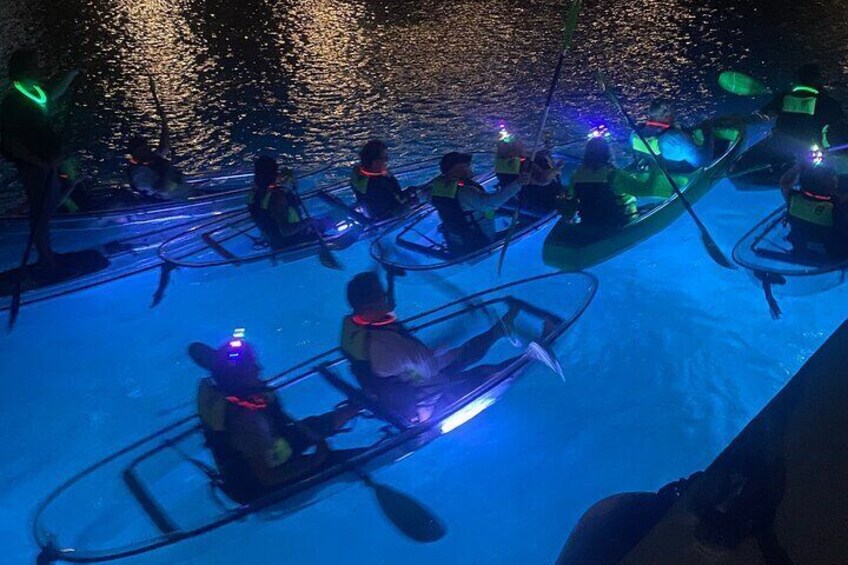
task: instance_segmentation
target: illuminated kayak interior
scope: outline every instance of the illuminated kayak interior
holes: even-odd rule
[[[662,230],[685,212],[685,207],[666,180],[656,171],[647,172],[623,170],[628,179],[628,192],[637,197],[638,215],[629,223],[622,227],[611,230],[600,230],[584,224],[560,219],[545,239],[543,250],[543,260],[548,265],[563,270],[577,271],[599,264],[617,255]],[[710,165],[686,176],[686,183],[679,186],[690,205],[702,197],[726,172],[743,147],[745,137],[741,129],[734,140],[727,143],[725,148]],[[667,197],[643,196],[647,194],[671,194]]]
[[[551,273],[512,282],[452,302],[405,320],[417,338],[432,343],[442,339],[457,345],[490,328],[494,317],[503,315],[508,310],[507,297],[523,305],[512,332],[523,343],[515,344],[503,338],[479,361],[479,365],[497,364],[499,368],[441,408],[428,420],[413,424],[388,414],[365,399],[339,350],[333,349],[304,361],[265,381],[280,395],[290,415],[299,418],[331,409],[337,402],[349,399],[368,405],[364,415],[356,420],[352,430],[330,439],[332,449],[366,448],[364,452],[344,462],[337,463],[252,502],[239,503],[229,498],[204,469],[213,468],[212,458],[205,448],[197,417],[190,414],[88,466],[52,491],[36,509],[33,528],[37,541],[48,558],[72,562],[98,562],[136,555],[191,538],[253,515],[262,520],[284,518],[306,506],[319,502],[355,480],[358,473],[390,465],[482,413],[503,394],[531,362],[522,349],[530,339],[552,347],[582,315],[596,294],[597,280],[589,274]],[[540,292],[554,283],[558,288],[555,300],[539,301]],[[545,372],[539,378],[559,378]]]

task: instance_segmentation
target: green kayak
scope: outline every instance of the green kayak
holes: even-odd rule
[[[636,196],[639,207],[637,217],[625,226],[614,230],[599,230],[593,227],[560,219],[546,239],[543,248],[543,259],[546,264],[567,271],[577,271],[596,265],[613,257],[664,229],[685,212],[685,207],[677,196],[660,185],[668,182],[655,174],[623,171],[628,175],[628,192]],[[735,160],[744,144],[744,132],[738,129],[735,139],[729,142],[725,150],[709,165],[690,174],[680,186],[688,201],[693,203],[705,194],[726,172]],[[671,194],[663,199],[657,195]],[[647,193],[655,196],[646,197]]]

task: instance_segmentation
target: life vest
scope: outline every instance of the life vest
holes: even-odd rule
[[[420,343],[392,314],[383,321],[375,322],[368,322],[355,315],[344,317],[341,342],[341,350],[351,365],[351,370],[363,388],[375,392],[379,395],[387,386],[406,385],[393,378],[379,377],[373,372],[371,364],[371,339],[375,332],[391,332]]]
[[[458,192],[461,187],[469,186],[482,191],[483,187],[471,179],[453,180],[441,175],[431,182],[431,201],[438,213],[444,229],[453,234],[461,235],[470,232],[482,232],[473,212],[463,210],[458,198]],[[483,215],[490,217],[494,217],[494,210],[486,210]]]
[[[366,213],[371,217],[377,219],[386,217],[396,213],[401,206],[406,202],[399,185],[394,177],[387,171],[375,173],[366,170],[360,166],[353,168],[350,182],[358,202],[364,205]]]
[[[262,392],[245,396],[227,395],[217,387],[211,378],[201,379],[198,390],[197,408],[207,445],[226,484],[237,499],[249,499],[256,496],[262,492],[262,487],[252,471],[251,463],[242,452],[236,449],[231,438],[231,430],[233,419],[238,417],[240,411],[260,412],[264,417],[269,419],[272,427],[277,433],[272,447],[263,454],[267,465],[271,467],[285,464],[294,454],[290,442],[281,432],[286,426],[286,422],[281,418],[282,412],[272,391]]]
[[[520,156],[516,157],[505,157],[497,156],[495,160],[495,173],[499,175],[519,175],[521,172],[521,168],[525,158]]]
[[[776,131],[801,139],[806,142],[815,143],[822,143],[826,136],[827,124],[823,124],[816,119],[821,93],[817,88],[806,85],[796,85],[789,94],[783,97],[780,113],[777,118]]]
[[[664,122],[652,121],[648,121],[639,127],[639,132],[645,142],[634,132],[631,136],[631,147],[638,159],[642,159],[647,158],[649,161],[651,152],[659,158],[662,154],[660,147],[660,137],[669,131],[673,125]]]
[[[275,196],[283,197],[287,210],[286,214],[285,223],[290,224],[297,224],[304,220],[295,204],[296,198],[292,193],[290,186],[279,187],[276,183],[263,188],[255,184],[254,185],[248,196],[248,206],[253,211],[258,211],[260,210],[266,214],[270,214],[270,208],[272,200]]]
[[[637,214],[635,199],[631,196],[616,193],[613,187],[616,174],[616,169],[609,165],[594,170],[584,166],[579,167],[572,175],[571,180],[573,191],[579,202],[578,208],[581,216],[581,220],[587,224],[597,226],[623,225]]]
[[[830,228],[834,227],[834,212],[835,208],[832,197],[820,195],[811,192],[803,191],[795,191],[790,195],[788,207],[788,213],[790,217],[823,227]]]
[[[782,112],[789,114],[801,114],[809,116],[815,116],[817,104],[820,93],[818,89],[809,86],[799,85],[793,88],[791,92],[784,97],[782,103]]]

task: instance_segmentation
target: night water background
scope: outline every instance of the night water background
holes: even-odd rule
[[[18,46],[37,46],[52,69],[82,68],[86,72],[75,88],[68,128],[69,147],[86,155],[88,175],[100,179],[118,176],[127,140],[135,134],[156,135],[155,113],[146,75],[154,76],[173,129],[173,143],[182,166],[189,171],[245,166],[260,152],[276,153],[296,163],[324,163],[350,159],[361,142],[375,135],[389,140],[395,159],[422,157],[450,148],[489,149],[499,120],[529,135],[537,123],[559,47],[567,3],[535,0],[415,1],[128,0],[79,1],[5,0],[0,8],[0,60]],[[711,111],[727,96],[717,91],[715,78],[720,69],[742,69],[782,87],[792,69],[809,59],[820,60],[837,84],[845,71],[848,4],[833,1],[759,2],[644,0],[638,2],[586,1],[554,103],[548,136],[560,141],[582,131],[587,120],[616,121],[598,97],[593,72],[603,70],[639,111],[656,95],[677,99],[683,117],[695,118]]]
[[[615,492],[653,489],[707,465],[845,318],[845,285],[814,294],[778,297],[786,314],[777,322],[770,320],[760,288],[747,274],[719,269],[706,257],[692,223],[684,217],[660,234],[594,270],[601,290],[586,314],[557,348],[568,376],[565,385],[542,370],[529,371],[498,403],[469,424],[379,474],[378,478],[423,500],[448,522],[449,535],[436,545],[416,545],[399,536],[382,520],[367,489],[354,486],[281,522],[250,520],[128,563],[551,563],[579,515],[595,500]],[[154,75],[170,120],[179,163],[186,171],[245,169],[258,153],[273,153],[304,167],[351,162],[360,143],[374,135],[388,139],[394,164],[455,149],[491,149],[500,120],[530,137],[536,126],[559,48],[566,3],[530,0],[424,1],[94,1],[4,0],[0,5],[0,59],[19,46],[38,46],[54,68],[85,68],[71,100],[67,145],[83,153],[87,174],[103,180],[120,178],[125,143],[134,134],[156,135],[155,113],[144,73]],[[153,311],[147,306],[158,277],[153,272],[72,296],[24,308],[14,333],[0,337],[0,433],[8,454],[0,465],[0,531],[6,563],[28,563],[36,553],[28,529],[33,506],[59,483],[86,464],[169,422],[192,397],[200,372],[184,355],[190,341],[220,342],[233,326],[246,325],[269,370],[277,370],[337,344],[345,280],[372,265],[364,242],[340,254],[346,272],[328,272],[314,260],[272,267],[264,262],[235,268],[175,272],[165,301]],[[838,95],[847,95],[848,6],[845,2],[589,1],[584,8],[554,103],[548,137],[559,142],[583,135],[588,124],[605,120],[620,137],[627,133],[597,90],[592,73],[600,68],[626,96],[629,110],[639,113],[656,94],[675,99],[685,122],[720,111],[742,111],[765,101],[734,99],[714,86],[719,70],[744,70],[777,87],[786,85],[795,66],[813,59],[822,63]],[[512,247],[502,279],[497,278],[494,259],[450,276],[453,294],[427,277],[411,276],[400,282],[401,314],[408,315],[501,282],[546,271],[539,258],[544,232]],[[781,203],[777,192],[742,193],[723,181],[697,205],[698,212],[727,254],[744,232]]]

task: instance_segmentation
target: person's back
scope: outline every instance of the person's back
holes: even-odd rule
[[[557,199],[564,189],[560,176],[561,162],[554,162],[553,158],[548,151],[539,151],[536,156],[531,166],[531,175],[529,184],[523,187],[520,197],[523,205],[533,210],[548,212],[556,210],[557,204]]]
[[[845,115],[839,103],[826,93],[822,82],[821,69],[816,65],[806,65],[798,71],[795,85],[789,91],[780,93],[762,109],[763,113],[777,118],[774,131],[778,135],[797,141],[803,144],[822,144],[824,134],[828,126],[845,120]]]
[[[252,217],[272,247],[282,248],[293,243],[305,228],[300,208],[301,204],[294,190],[294,176],[290,169],[284,168],[281,173],[275,160],[267,156],[261,156],[256,161],[254,167],[254,183],[248,199],[248,208]]]
[[[787,203],[787,216],[791,228],[789,239],[795,249],[802,252],[808,249],[809,245],[817,243],[823,245],[828,254],[835,257],[845,256],[848,247],[844,219],[844,197],[839,191],[837,178],[834,171],[828,166],[805,164],[797,165],[784,174],[780,182],[782,191]]]
[[[496,235],[495,216],[498,208],[518,194],[526,180],[517,180],[508,186],[500,186],[496,193],[487,193],[483,187],[473,179],[471,168],[471,155],[452,152],[444,156],[440,164],[441,174],[430,184],[430,199],[438,214],[442,223],[442,229],[450,248],[457,253],[467,252],[484,246],[490,243]]]
[[[250,501],[282,485],[299,479],[322,466],[342,459],[352,453],[348,451],[330,451],[325,440],[337,433],[344,424],[359,413],[359,409],[348,405],[339,407],[331,412],[297,421],[286,414],[275,395],[259,378],[259,367],[253,350],[243,339],[243,330],[237,330],[233,338],[214,352],[210,377],[200,380],[197,396],[197,406],[204,434],[224,483],[224,487],[229,496],[240,502]],[[310,454],[305,451],[314,446],[316,451]]]
[[[570,181],[570,192],[577,201],[576,208],[580,215],[581,222],[588,226],[604,229],[623,226],[636,215],[635,199],[630,195],[616,193],[615,186],[618,172],[611,162],[611,154],[607,143],[601,138],[588,141],[582,164],[572,175]]]
[[[360,164],[354,167],[351,174],[351,184],[358,202],[364,209],[365,214],[371,219],[378,220],[389,218],[401,212],[407,204],[408,196],[404,192],[396,178],[387,169],[388,155],[385,143],[379,140],[371,140],[363,146],[360,155]]]

